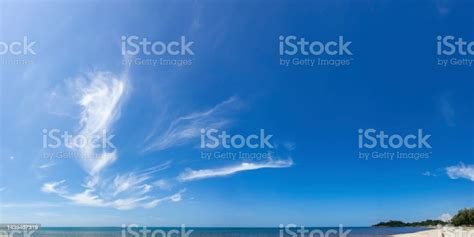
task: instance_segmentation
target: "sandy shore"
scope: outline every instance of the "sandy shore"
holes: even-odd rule
[[[413,233],[402,234],[394,235],[391,236],[395,237],[474,237],[474,228],[458,227],[445,227],[441,228],[436,228],[429,230],[421,231]]]
[[[411,233],[403,234],[391,235],[394,237],[435,237],[437,236],[442,237],[440,236],[439,235],[439,229],[430,229],[432,230],[428,230]]]

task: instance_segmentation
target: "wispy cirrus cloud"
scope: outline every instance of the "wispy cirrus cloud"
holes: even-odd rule
[[[58,165],[55,163],[49,163],[47,164],[39,165],[38,168],[40,169],[44,169],[42,170],[47,169],[49,168]]]
[[[89,138],[95,137],[99,139],[106,139],[107,133],[110,136],[112,124],[120,117],[120,107],[125,92],[128,79],[126,75],[119,76],[109,72],[96,72],[98,73],[89,74],[88,78],[78,78],[76,81],[76,90],[79,94],[79,99],[78,103],[82,109],[79,122],[80,126],[79,135]],[[97,175],[106,167],[113,163],[117,158],[116,152],[109,147],[94,148],[91,143],[80,148],[81,155],[86,159],[81,159],[81,163],[90,175]]]
[[[61,185],[67,181],[65,180],[59,180],[61,181],[54,182],[50,182],[43,184],[42,188],[41,189],[43,192],[48,193],[62,194],[65,193],[65,187]]]
[[[142,207],[147,208],[153,208],[157,206],[159,204],[165,201],[178,202],[182,200],[182,193],[186,192],[185,191],[185,189],[183,189],[178,192],[177,193],[170,196],[165,197],[157,199],[155,199],[147,203]]]
[[[141,171],[127,172],[123,174],[117,174],[111,177],[103,177],[103,170],[115,162],[118,158],[116,147],[94,147],[92,143],[77,148],[81,155],[81,165],[88,175],[85,179],[85,184],[82,185],[84,191],[73,193],[69,192],[65,180],[44,183],[41,190],[46,193],[53,193],[78,205],[97,207],[110,207],[122,210],[126,210],[138,207],[148,208],[166,200],[175,201],[180,201],[182,192],[159,198],[151,194],[153,186],[153,174],[168,168],[170,161]],[[109,72],[90,73],[87,78],[78,78],[73,87],[78,93],[78,103],[81,107],[79,126],[79,135],[88,138],[92,138],[106,142],[114,123],[120,117],[121,105],[124,99],[128,79],[126,75],[119,76]]]
[[[88,175],[85,179],[82,192],[69,192],[65,179],[54,182],[43,183],[42,191],[46,193],[52,193],[70,201],[74,204],[95,207],[110,207],[121,210],[126,210],[139,207],[146,208],[152,208],[163,202],[180,202],[185,189],[178,191],[167,196],[157,195],[157,190],[168,190],[173,186],[180,183],[207,178],[230,176],[239,172],[271,168],[287,168],[293,165],[292,159],[284,160],[270,160],[258,163],[245,162],[240,164],[218,168],[197,170],[187,169],[176,178],[168,180],[164,179],[156,179],[154,174],[169,167],[169,162],[144,170],[121,173],[106,177],[104,170],[118,160],[118,153],[115,147],[95,147],[89,145],[78,148],[82,158],[81,165]],[[79,118],[79,135],[107,140],[105,131],[110,134],[115,121],[119,119],[124,98],[127,92],[127,76],[120,76],[106,72],[92,73],[86,78],[78,78],[74,88],[79,92],[77,102],[81,107],[81,112]],[[149,142],[145,147],[144,152],[165,150],[169,148],[186,144],[199,136],[201,129],[206,128],[219,129],[231,123],[231,114],[243,104],[235,95],[205,111],[192,113],[170,120],[169,126],[164,127],[161,133],[152,133],[149,137]]]
[[[182,196],[183,190],[168,196],[157,198],[146,194],[151,191],[152,186],[144,182],[149,181],[152,177],[150,172],[156,172],[159,170],[153,169],[140,173],[131,172],[125,175],[118,175],[110,181],[101,181],[101,187],[112,187],[103,189],[97,193],[97,189],[87,188],[83,191],[78,193],[69,193],[65,184],[65,180],[43,184],[42,191],[46,193],[53,193],[72,202],[77,205],[96,207],[111,207],[120,210],[127,210],[139,207],[146,208],[151,208],[165,201],[177,202],[182,200]]]
[[[474,181],[474,165],[466,165],[462,163],[459,164],[459,165],[447,167],[446,170],[448,176],[452,179],[466,179],[472,181]]]
[[[262,163],[252,163],[246,162],[231,166],[221,167],[223,168],[207,169],[196,170],[188,169],[186,170],[178,176],[178,181],[184,182],[202,179],[227,176],[235,174],[239,172],[269,168],[287,168],[292,166],[293,162],[291,158],[287,160],[270,160],[266,162]]]
[[[152,190],[152,185],[147,183],[146,182],[152,179],[153,174],[166,169],[169,168],[170,163],[169,161],[160,165],[149,168],[143,171],[137,172],[129,172],[123,175],[116,175],[111,184],[112,190],[111,192],[114,197],[122,193],[135,193],[144,194]]]
[[[191,113],[191,114],[177,118],[171,122],[168,128],[162,133],[158,135],[151,134],[153,141],[146,145],[143,151],[146,152],[164,150],[176,146],[183,145],[195,138],[199,137],[201,128],[213,128],[218,129],[230,123],[231,119],[228,117],[229,113],[240,106],[241,102],[238,98],[234,96],[218,104],[209,110],[202,112]]]
[[[455,120],[455,111],[452,104],[450,95],[449,94],[442,97],[441,98],[439,102],[439,109],[443,118],[448,126],[450,127],[454,127],[456,125]]]
[[[422,173],[423,176],[434,177],[438,176],[437,175],[429,171],[426,171]]]
[[[161,189],[165,190],[170,189],[171,185],[169,181],[164,179],[160,179],[156,181],[152,184],[155,186]]]
[[[98,196],[93,194],[94,190],[90,189],[87,189],[83,191],[83,192],[75,194],[70,195],[68,194],[62,194],[61,196],[72,201],[77,204],[81,205],[98,207],[102,206],[106,206],[106,204],[104,200]]]

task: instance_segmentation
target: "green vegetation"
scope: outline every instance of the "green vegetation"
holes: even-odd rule
[[[467,208],[462,210],[461,210],[452,218],[450,222],[446,222],[439,220],[428,220],[417,222],[407,223],[400,221],[391,220],[387,222],[381,222],[372,226],[377,227],[420,227],[435,226],[439,224],[442,225],[451,224],[455,226],[474,226],[474,208]]]
[[[381,222],[375,225],[372,226],[377,227],[420,227],[431,226],[435,226],[439,224],[443,225],[447,224],[447,223],[440,220],[427,220],[419,222],[406,223],[401,221],[396,221],[390,220],[392,221],[385,222]]]
[[[474,208],[467,208],[462,210],[461,210],[451,219],[451,223],[456,226],[474,226]]]

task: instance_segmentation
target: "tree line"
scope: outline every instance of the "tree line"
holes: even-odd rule
[[[385,222],[381,222],[372,226],[377,227],[424,227],[429,226],[444,225],[451,224],[455,226],[474,226],[474,208],[466,208],[459,211],[451,220],[446,222],[441,220],[427,220],[419,222],[405,222],[396,220],[392,220]]]

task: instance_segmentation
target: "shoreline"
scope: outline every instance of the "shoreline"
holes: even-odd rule
[[[426,230],[418,231],[411,233],[410,233],[390,235],[390,237],[474,237],[474,227],[444,227],[440,228],[434,227],[423,227],[426,228],[433,228],[429,230]]]

